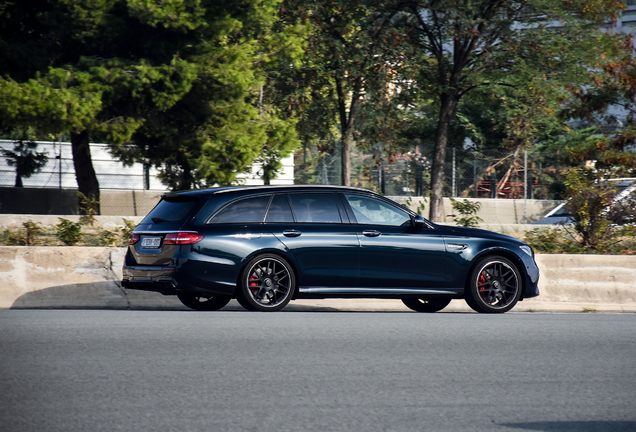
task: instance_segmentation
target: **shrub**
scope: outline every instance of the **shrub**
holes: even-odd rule
[[[80,213],[83,215],[80,218],[80,223],[86,225],[93,226],[96,220],[94,215],[97,215],[97,210],[99,203],[91,193],[87,198],[83,193],[79,192],[78,191]]]
[[[23,223],[23,227],[24,227],[26,232],[25,239],[26,245],[31,246],[35,244],[35,237],[42,233],[42,227],[38,224],[30,220]]]
[[[23,246],[27,245],[25,236],[19,231],[15,231],[5,230],[1,236],[1,240],[2,244],[9,246]]]
[[[483,220],[475,214],[481,209],[481,202],[472,202],[466,199],[460,201],[450,198],[454,212],[460,213],[457,215],[453,214],[447,216],[454,219],[457,224],[458,225],[466,227],[477,227]]]
[[[60,223],[56,225],[56,235],[58,239],[66,245],[72,246],[76,244],[80,241],[82,237],[81,228],[82,224],[73,222],[69,220],[63,218],[59,218]]]
[[[33,221],[30,220],[22,224],[25,230],[24,233],[20,230],[13,231],[9,230],[5,230],[0,237],[0,243],[7,245],[32,246],[35,244],[35,239],[42,231],[42,227]]]
[[[99,244],[103,246],[113,247],[118,246],[118,235],[115,233],[111,231],[107,230],[103,230],[99,235]]]
[[[536,228],[525,233],[524,241],[533,248],[536,252],[541,253],[555,254],[564,253],[582,253],[583,249],[576,240],[570,234],[566,229],[561,227],[555,228],[543,227],[545,228]]]
[[[137,224],[132,220],[126,219],[124,218],[123,220],[125,224],[125,225],[121,230],[121,237],[126,239],[127,240],[128,240]]]

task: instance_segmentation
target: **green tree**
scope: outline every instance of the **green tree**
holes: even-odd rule
[[[89,141],[99,139],[113,144],[113,152],[127,163],[138,161],[159,167],[165,182],[173,188],[189,188],[196,184],[226,184],[252,163],[267,140],[266,122],[259,122],[259,111],[255,104],[265,65],[274,57],[271,31],[276,19],[279,0],[242,0],[234,2],[219,2],[211,0],[169,0],[159,3],[140,0],[21,0],[5,2],[0,8],[0,40],[3,48],[0,64],[0,127],[30,125],[41,131],[70,134],[79,191],[99,203],[99,186],[91,161]],[[280,44],[277,49],[298,52],[287,44]]]
[[[206,13],[209,19],[200,43],[194,47],[190,58],[196,69],[196,78],[187,94],[169,109],[150,113],[145,122],[133,135],[134,146],[118,146],[114,152],[127,162],[140,161],[159,168],[161,178],[171,189],[186,189],[196,186],[226,185],[235,181],[237,174],[248,170],[255,160],[267,161],[266,177],[280,168],[278,161],[290,153],[299,144],[294,131],[294,121],[288,113],[281,112],[270,97],[271,75],[279,67],[292,65],[302,53],[302,26],[283,25],[277,14],[280,6],[278,0],[254,0],[239,2],[208,2]]]
[[[616,0],[575,2],[484,0],[477,1],[459,0],[414,0],[399,4],[403,28],[413,49],[409,56],[417,60],[419,71],[413,78],[415,90],[427,92],[437,110],[431,178],[431,196],[430,219],[437,221],[443,220],[442,199],[443,174],[451,122],[456,116],[460,101],[471,92],[484,87],[509,86],[517,84],[509,82],[519,75],[542,78],[556,88],[563,88],[568,83],[580,79],[599,53],[599,47],[605,46],[604,35],[598,30],[606,20],[610,20],[624,5]]]
[[[636,154],[633,150],[636,142],[636,62],[633,55],[634,43],[632,35],[615,35],[613,41],[612,50],[599,57],[595,69],[587,71],[590,80],[594,82],[594,86],[580,86],[572,85],[568,88],[574,97],[565,112],[567,116],[577,119],[586,127],[582,129],[588,131],[587,136],[567,147],[567,154],[575,162],[579,164],[586,160],[595,161],[595,170],[605,179],[620,177],[632,177],[636,175]]]
[[[307,40],[306,54],[302,63],[281,73],[277,85],[283,94],[291,95],[289,103],[298,118],[298,130],[302,141],[318,143],[318,152],[336,153],[336,142],[340,149],[341,171],[341,185],[351,185],[351,153],[353,148],[366,142],[373,143],[376,139],[369,125],[380,127],[377,118],[388,115],[389,100],[386,96],[389,90],[391,70],[387,53],[393,49],[391,38],[392,17],[397,11],[390,2],[379,0],[336,0],[320,1],[286,0],[283,7],[284,19],[291,23],[306,22],[310,30]]]

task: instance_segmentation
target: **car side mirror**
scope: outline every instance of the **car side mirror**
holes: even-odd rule
[[[424,219],[416,218],[412,218],[412,223],[414,227],[419,228],[430,228],[430,227],[426,222]]]

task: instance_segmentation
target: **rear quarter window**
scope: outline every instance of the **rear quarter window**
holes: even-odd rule
[[[244,198],[230,203],[214,214],[208,221],[209,224],[230,223],[262,223],[271,195],[260,196]]]

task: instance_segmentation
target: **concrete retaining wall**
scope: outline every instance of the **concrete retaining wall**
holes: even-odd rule
[[[125,248],[75,247],[39,247],[5,246],[0,248],[0,308],[105,308],[118,309],[139,308],[160,309],[183,308],[175,297],[146,292],[121,289],[119,283]],[[537,255],[537,261],[542,273],[540,285],[541,294],[538,298],[525,300],[516,307],[515,311],[603,311],[636,312],[636,256],[558,255]],[[347,308],[374,310],[407,310],[399,301],[349,300],[322,300],[304,303],[318,307]],[[450,310],[468,310],[461,302],[453,302]]]
[[[549,211],[558,205],[563,201],[545,200],[502,199],[466,198],[469,202],[479,203],[481,206],[476,215],[482,219],[485,224],[524,224],[539,220]],[[429,215],[429,199],[419,197],[391,196],[390,198],[401,204],[407,205],[414,211],[418,212],[427,219]],[[453,214],[453,210],[451,198],[446,197],[442,199],[443,213],[445,217],[444,223],[454,222],[453,218],[448,216]],[[463,201],[465,198],[455,198],[459,201]]]
[[[175,298],[147,292],[123,290],[119,285],[125,252],[125,248],[91,247],[48,247],[2,246],[0,250],[0,308],[109,308],[114,309],[171,307],[180,305],[179,301]]]

